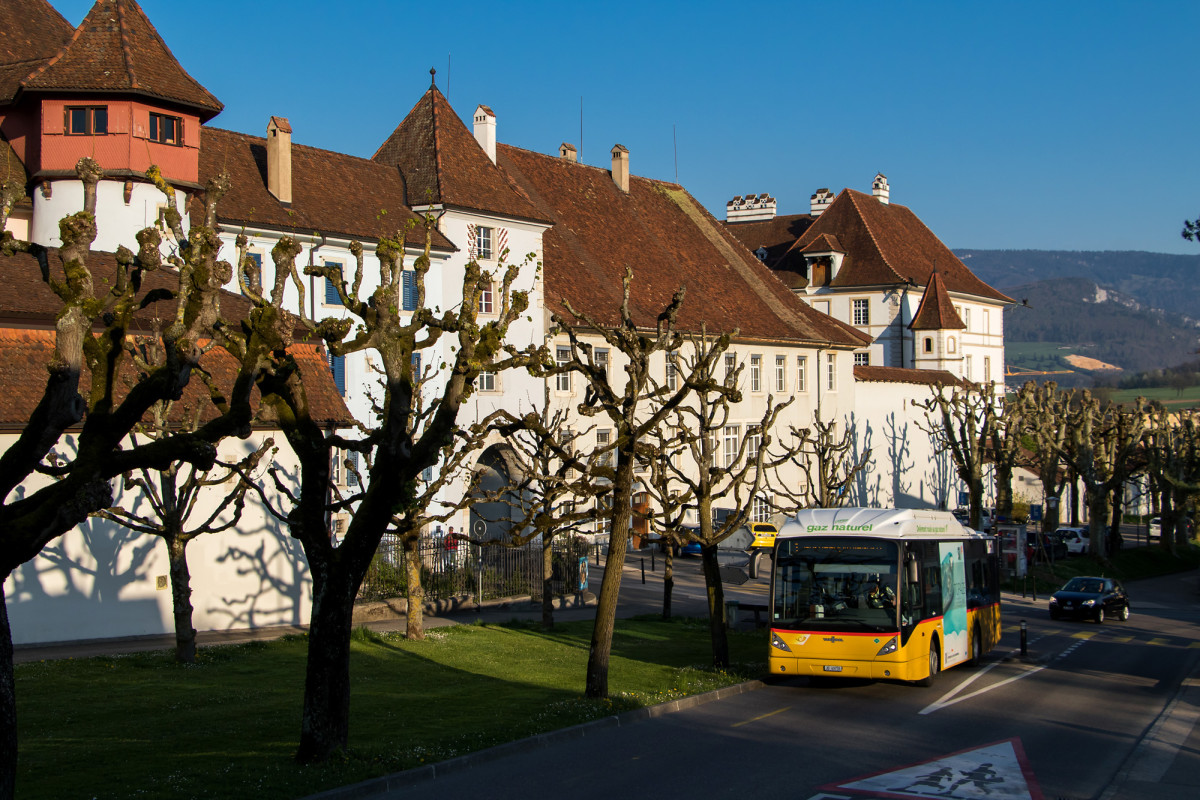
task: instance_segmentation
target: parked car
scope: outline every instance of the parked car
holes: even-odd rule
[[[1027,542],[1027,556],[1031,561],[1038,560],[1050,560],[1057,561],[1067,558],[1069,550],[1065,542],[1054,534],[1038,532],[1029,536]]]
[[[1071,579],[1049,599],[1049,614],[1052,619],[1063,617],[1090,619],[1102,624],[1109,617],[1125,621],[1130,617],[1130,600],[1120,582],[1114,578],[1077,576]]]
[[[1148,539],[1157,539],[1161,537],[1161,517],[1155,517],[1150,520],[1148,528]]]
[[[1089,553],[1090,543],[1090,533],[1087,528],[1077,527],[1060,527],[1055,532],[1067,547],[1068,555],[1083,555]]]

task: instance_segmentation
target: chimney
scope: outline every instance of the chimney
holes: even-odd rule
[[[877,173],[872,184],[872,195],[878,199],[882,204],[889,204],[890,200],[890,192],[887,179],[882,173]]]
[[[474,137],[486,153],[492,162],[496,163],[496,118],[494,113],[487,105],[480,104],[477,108],[474,115]]]
[[[820,188],[810,197],[810,212],[811,216],[816,217],[820,216],[828,207],[832,203],[834,196],[832,192],[827,188]]]
[[[612,178],[614,182],[621,191],[625,193],[629,193],[629,150],[620,144],[615,144],[611,151],[612,159]]]
[[[269,192],[280,202],[288,205],[292,204],[291,128],[289,121],[285,118],[272,116],[269,121],[267,132],[267,183]]]
[[[577,162],[578,158],[577,149],[572,145],[565,142],[561,144],[559,149],[560,157],[570,162]]]
[[[766,192],[759,195],[736,196],[726,205],[726,221],[733,222],[767,221],[776,218],[777,201]]]

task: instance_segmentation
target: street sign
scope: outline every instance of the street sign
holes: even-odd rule
[[[959,491],[958,496],[958,507],[965,507],[969,506],[970,499],[969,498],[969,492],[965,491]]]
[[[1043,507],[1039,504],[1031,504],[1030,509],[1029,518],[1031,521],[1038,522],[1042,521],[1043,517]]]

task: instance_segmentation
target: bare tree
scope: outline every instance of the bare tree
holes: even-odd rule
[[[193,615],[191,577],[186,551],[190,542],[199,536],[234,529],[240,522],[247,492],[263,457],[274,448],[274,439],[269,438],[235,463],[218,463],[208,470],[183,462],[175,462],[162,469],[142,468],[125,473],[122,482],[123,505],[116,504],[93,514],[136,532],[160,537],[167,546],[175,636],[175,658],[178,663],[194,663],[196,652],[196,631],[192,625]],[[170,417],[171,403],[163,401],[152,410],[152,419],[142,437],[151,440],[172,435]],[[202,499],[208,500],[212,510],[202,520],[192,520]],[[139,436],[135,433],[130,436],[130,446],[138,447]],[[196,420],[185,421],[184,430],[195,429]]]
[[[183,235],[174,193],[154,167],[147,172],[169,200],[164,221],[176,235],[169,263],[179,272],[150,277],[164,266],[162,230],[150,227],[138,233],[138,253],[123,247],[105,260],[90,252],[96,236],[96,197],[102,172],[94,160],[84,158],[75,169],[83,185],[83,209],[59,222],[62,245],[56,255],[35,244],[17,240],[5,229],[13,202],[23,189],[6,182],[0,189],[0,252],[6,257],[28,256],[61,306],[54,323],[54,348],[41,398],[15,443],[0,456],[0,596],[0,798],[12,798],[15,788],[17,731],[11,633],[2,586],[15,567],[37,556],[50,542],[112,502],[111,479],[141,467],[164,468],[179,460],[209,469],[216,457],[215,443],[225,436],[248,434],[253,367],[244,365],[234,386],[214,400],[221,413],[192,432],[128,447],[122,444],[156,402],[178,398],[200,362],[206,339],[221,338],[220,287],[231,275],[230,265],[217,262],[214,208],[227,187],[227,179],[210,180],[205,193],[203,219],[195,220],[189,235]],[[141,374],[126,392],[122,376],[139,369],[129,355],[138,326],[160,342],[164,362]],[[134,317],[139,310],[165,300],[174,306],[162,328],[154,331]],[[64,433],[79,425],[72,458],[56,464],[46,460]],[[57,479],[35,490],[18,493],[14,490],[37,472]],[[112,267],[96,272],[106,260]]]
[[[849,489],[861,471],[866,468],[871,458],[871,451],[867,448],[860,453],[856,452],[856,436],[852,426],[846,425],[839,438],[836,420],[822,421],[819,410],[814,412],[812,426],[803,428],[790,427],[793,452],[789,460],[799,469],[803,479],[796,487],[782,486],[783,490],[796,508],[833,508],[843,506],[849,498]]]
[[[691,350],[667,366],[669,370],[685,367],[693,395],[675,408],[657,433],[651,457],[657,464],[657,474],[652,482],[661,514],[673,519],[677,531],[681,511],[694,509],[698,518],[695,539],[700,545],[703,572],[705,579],[714,667],[727,668],[730,664],[723,586],[717,552],[719,545],[749,520],[755,499],[761,499],[770,473],[793,458],[793,450],[769,456],[776,419],[793,399],[777,404],[768,396],[763,417],[745,431],[730,429],[733,405],[743,400],[737,386],[738,369],[718,381],[714,369],[734,333],[716,340],[703,333],[688,338]],[[715,515],[716,503],[728,512],[719,522]]]
[[[1061,499],[1069,474],[1062,461],[1061,453],[1065,449],[1069,428],[1064,423],[1066,409],[1070,404],[1072,395],[1059,391],[1055,381],[1041,385],[1029,380],[1018,392],[1017,400],[1021,408],[1021,428],[1033,447],[1031,466],[1037,471],[1047,505],[1041,529],[1047,533],[1058,528],[1061,515]]]
[[[605,570],[597,603],[596,618],[590,643],[585,692],[591,698],[607,697],[609,665],[621,575],[631,530],[634,475],[639,452],[645,449],[648,435],[694,390],[693,375],[683,375],[676,390],[654,390],[651,381],[651,364],[659,354],[678,349],[681,339],[676,320],[685,294],[681,287],[659,315],[652,330],[637,325],[630,310],[630,296],[633,274],[630,268],[623,278],[623,297],[616,326],[603,324],[564,301],[565,313],[554,313],[555,334],[564,334],[569,342],[567,357],[561,364],[553,364],[548,357],[536,374],[548,377],[563,374],[580,376],[585,384],[585,397],[576,409],[585,417],[604,415],[613,426],[610,464],[589,466],[589,480],[606,483],[609,491],[599,496],[597,514],[606,516],[610,530],[608,563],[616,566]],[[621,387],[614,386],[604,365],[597,364],[590,339],[601,339],[622,357],[625,379]],[[708,356],[714,359],[728,347],[728,335],[716,341]]]
[[[272,367],[258,377],[263,403],[273,409],[300,464],[300,490],[291,496],[287,519],[293,536],[301,542],[313,574],[313,602],[298,760],[304,763],[323,761],[346,748],[349,734],[349,657],[353,602],[383,536],[399,517],[412,516],[422,499],[418,486],[422,471],[436,466],[444,448],[455,436],[459,411],[481,371],[503,369],[519,361],[516,350],[504,344],[510,326],[529,306],[526,293],[512,290],[520,268],[502,261],[493,277],[473,261],[465,267],[459,306],[443,313],[427,307],[425,283],[435,221],[426,217],[423,252],[412,263],[416,281],[416,312],[402,311],[398,302],[405,257],[405,232],[379,239],[375,253],[381,268],[375,290],[364,291],[364,248],[357,241],[350,245],[357,264],[349,284],[340,265],[307,265],[303,273],[330,280],[349,315],[347,319],[299,320],[337,356],[369,350],[383,374],[382,416],[366,435],[353,440],[330,431],[313,414],[306,395],[301,368],[285,350],[297,318],[284,307],[284,293],[289,280],[299,294],[298,308],[304,309],[304,286],[295,263],[301,247],[291,237],[283,237],[272,249],[276,278],[269,292],[263,290],[260,271],[246,252],[246,238],[239,236],[239,281],[255,306],[249,334],[229,349],[242,361],[266,359]],[[335,544],[327,528],[331,458],[335,448],[361,453],[370,464],[344,537]],[[453,340],[437,392],[430,391],[429,417],[418,427],[415,417],[423,406],[417,398],[419,373],[413,355],[431,350],[445,337]],[[480,293],[490,286],[499,277],[499,314],[481,324],[477,316]]]
[[[1187,544],[1188,530],[1184,510],[1189,500],[1200,493],[1200,423],[1193,412],[1169,412],[1159,403],[1152,407],[1151,418],[1145,441],[1145,452],[1148,464],[1148,472],[1152,479],[1161,486],[1160,545],[1173,554]]]
[[[912,401],[913,405],[925,411],[925,423],[917,425],[933,438],[936,451],[948,451],[953,458],[959,479],[967,486],[970,500],[970,528],[979,529],[982,516],[984,488],[984,468],[989,438],[994,427],[993,419],[998,410],[992,385],[983,386],[976,384],[961,383],[948,388],[939,386],[930,398],[924,401]]]

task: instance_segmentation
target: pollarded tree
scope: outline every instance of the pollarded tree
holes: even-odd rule
[[[651,328],[637,325],[629,306],[633,272],[628,268],[623,278],[623,296],[617,325],[604,325],[564,301],[564,312],[554,313],[555,335],[565,335],[568,342],[562,357],[552,362],[547,354],[540,368],[533,370],[538,376],[579,375],[585,383],[585,397],[576,410],[584,417],[604,416],[611,424],[611,462],[589,465],[588,481],[606,484],[608,493],[600,497],[596,514],[606,519],[610,532],[608,561],[618,567],[606,569],[598,598],[595,622],[590,642],[585,691],[587,698],[607,698],[609,665],[622,570],[630,536],[635,468],[652,432],[695,390],[697,377],[689,372],[680,375],[676,390],[652,387],[651,377],[652,362],[657,363],[658,354],[677,350],[683,338],[677,329],[677,317],[684,298],[684,289],[677,290]],[[609,365],[596,363],[593,342],[601,339],[617,354],[626,377],[619,386],[610,378]],[[729,336],[719,337],[706,357],[715,360],[728,346]]]
[[[164,219],[177,234],[168,264],[178,272],[164,270],[162,230],[150,227],[137,234],[138,253],[123,248],[104,257],[90,250],[97,233],[95,214],[97,187],[104,174],[93,160],[85,158],[75,168],[83,187],[83,209],[59,222],[62,245],[57,252],[15,238],[5,227],[14,202],[24,190],[7,182],[0,186],[0,252],[20,269],[37,270],[58,304],[45,386],[21,433],[0,458],[0,630],[0,798],[11,798],[15,790],[17,731],[11,633],[2,586],[14,569],[37,556],[49,543],[112,502],[111,479],[142,467],[163,469],[179,460],[211,468],[220,438],[249,433],[254,365],[244,364],[233,385],[212,398],[219,413],[192,432],[128,447],[125,440],[157,402],[179,398],[201,360],[206,340],[221,338],[220,287],[231,275],[230,265],[217,263],[215,205],[228,186],[225,178],[210,181],[205,191],[203,219],[195,220],[189,235],[182,235],[174,192],[153,167],[147,172],[169,200]],[[156,340],[163,354],[162,363],[141,370],[131,357],[138,335]],[[77,429],[70,459],[51,463],[47,459],[66,432]],[[16,488],[38,473],[56,480],[17,494]],[[137,313],[163,303],[161,326]]]
[[[987,434],[985,457],[994,465],[996,514],[1007,519],[1012,516],[1013,502],[1013,475],[1021,456],[1025,431],[1023,419],[1024,406],[1018,397],[1005,395],[997,400],[999,410],[989,417],[990,428]],[[986,391],[994,393],[996,388],[994,383],[987,383]]]
[[[970,527],[979,530],[982,516],[984,488],[984,467],[990,435],[994,427],[993,420],[997,412],[997,403],[992,385],[961,383],[950,387],[939,386],[927,401],[912,401],[913,405],[924,410],[926,422],[918,426],[933,438],[936,450],[950,453],[961,481],[967,486],[970,500]]]
[[[1051,381],[1041,385],[1029,380],[1017,393],[1017,400],[1021,408],[1021,426],[1032,451],[1032,467],[1037,471],[1047,506],[1043,517],[1042,530],[1048,532],[1056,530],[1060,522],[1062,493],[1068,481],[1069,472],[1062,461],[1061,453],[1065,447],[1070,429],[1063,422],[1072,394],[1059,391],[1056,383]]]
[[[1160,404],[1155,403],[1145,441],[1145,453],[1151,478],[1161,487],[1160,544],[1172,554],[1187,543],[1188,528],[1181,523],[1184,509],[1190,499],[1200,494],[1200,422],[1193,412],[1169,412]]]
[[[273,409],[300,464],[300,487],[286,516],[292,535],[302,543],[313,577],[313,600],[298,760],[305,763],[323,761],[348,747],[350,696],[349,660],[353,602],[383,536],[400,516],[411,515],[419,508],[421,473],[436,466],[443,449],[454,441],[459,411],[480,372],[504,369],[519,359],[516,350],[504,344],[510,325],[527,310],[528,296],[512,289],[519,272],[517,265],[499,264],[499,312],[483,324],[478,320],[479,295],[493,285],[493,276],[473,261],[465,267],[459,304],[449,312],[427,307],[425,284],[435,220],[426,217],[423,252],[414,259],[416,311],[402,311],[399,302],[407,235],[380,238],[375,251],[380,267],[375,289],[364,292],[364,249],[358,241],[350,245],[356,260],[352,281],[348,283],[340,265],[306,266],[303,273],[329,279],[349,315],[347,319],[299,320],[337,356],[368,350],[383,374],[381,413],[374,428],[361,438],[349,439],[327,429],[311,410],[300,367],[286,352],[297,318],[284,306],[284,293],[289,280],[299,294],[298,309],[304,309],[304,286],[295,263],[301,246],[285,236],[272,248],[276,280],[265,292],[258,267],[246,254],[246,237],[239,237],[239,282],[255,307],[242,344],[230,349],[240,360],[270,358],[273,368],[258,379],[263,404]],[[370,466],[342,541],[333,542],[327,527],[331,460],[335,449],[361,453]],[[429,389],[429,399],[419,401],[417,354],[432,353],[444,337],[452,341],[436,387]],[[429,409],[428,418],[418,426],[415,417],[423,407]]]
[[[727,668],[730,664],[723,587],[717,555],[718,545],[748,522],[756,500],[762,501],[769,475],[792,458],[793,450],[770,455],[776,418],[793,400],[778,404],[768,395],[763,416],[742,433],[740,425],[730,425],[734,406],[743,399],[737,384],[738,369],[718,381],[714,368],[736,332],[714,340],[702,333],[688,338],[689,351],[668,363],[666,391],[657,387],[653,395],[666,398],[674,370],[686,370],[693,395],[673,409],[655,436],[650,458],[658,464],[652,484],[660,513],[678,520],[681,511],[694,509],[698,517],[695,540],[700,544],[703,574],[705,578],[714,668]],[[722,520],[715,520],[715,510],[718,504],[728,512]]]
[[[812,427],[802,428],[791,427],[791,446],[794,452],[790,459],[803,476],[802,482],[795,486],[781,484],[778,490],[791,499],[792,505],[797,508],[835,508],[844,505],[849,498],[849,489],[858,475],[870,463],[871,449],[866,449],[860,453],[855,452],[856,438],[854,428],[850,425],[845,426],[839,438],[836,420],[822,421],[819,410],[814,412]]]

